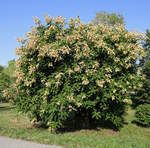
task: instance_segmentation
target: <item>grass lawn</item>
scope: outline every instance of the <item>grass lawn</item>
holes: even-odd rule
[[[34,141],[39,143],[52,144],[60,145],[66,148],[120,148],[150,148],[150,128],[145,128],[136,126],[136,125],[131,123],[131,122],[134,118],[134,111],[130,109],[129,108],[128,113],[126,116],[126,120],[127,124],[122,128],[120,132],[116,132],[112,130],[108,129],[101,129],[97,131],[95,130],[82,130],[73,132],[69,132],[60,134],[53,134],[49,131],[45,129],[37,129],[33,127],[32,126],[29,121],[27,117],[24,116],[17,113],[14,107],[13,107],[8,104],[0,104],[0,135],[7,136],[14,138],[26,139],[27,140]]]

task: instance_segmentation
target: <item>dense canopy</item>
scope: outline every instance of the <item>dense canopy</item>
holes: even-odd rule
[[[136,85],[141,76],[135,73],[135,66],[136,60],[144,55],[144,50],[140,45],[141,37],[142,36],[134,32],[129,32],[121,25],[110,26],[108,27],[104,25],[85,24],[81,22],[79,18],[70,20],[67,25],[63,17],[52,18],[47,16],[45,18],[46,24],[42,24],[38,18],[35,18],[36,26],[26,35],[25,39],[19,38],[18,40],[22,45],[16,50],[19,57],[16,65],[17,67],[17,74],[16,72],[18,91],[17,104],[21,111],[28,113],[33,122],[38,122],[56,129],[65,126],[66,121],[70,119],[75,122],[80,119],[84,125],[85,120],[87,122],[86,126],[95,123],[103,122],[110,123],[115,127],[119,128],[123,123],[123,116],[125,109],[125,104],[131,102],[130,97],[130,91],[139,86]]]

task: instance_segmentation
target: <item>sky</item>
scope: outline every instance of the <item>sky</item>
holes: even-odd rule
[[[7,65],[8,61],[17,58],[15,54],[15,49],[18,45],[16,38],[20,37],[24,37],[24,34],[30,30],[31,26],[33,26],[33,17],[36,16],[43,20],[44,20],[44,15],[47,14],[52,17],[61,16],[65,17],[67,20],[70,18],[79,16],[83,22],[87,23],[94,19],[96,12],[102,11],[120,13],[124,16],[126,24],[127,29],[132,30],[136,30],[139,32],[143,32],[150,27],[150,17],[149,19],[150,11],[150,0],[0,0],[0,65]]]

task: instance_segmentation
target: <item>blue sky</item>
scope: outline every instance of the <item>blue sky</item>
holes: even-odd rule
[[[54,17],[59,15],[64,17],[68,19],[72,17],[80,16],[81,20],[85,22],[88,22],[92,20],[97,12],[100,11],[114,12],[123,14],[126,23],[126,27],[130,30],[135,30],[143,32],[148,28],[150,28],[150,17],[149,19],[150,11],[150,0],[1,0],[0,3],[0,65],[7,65],[8,61],[14,58],[16,58],[15,53],[15,49],[18,45],[16,39],[18,37],[23,37],[24,35],[30,28],[33,24],[33,16],[37,16],[43,20],[45,14],[49,14],[49,15]]]

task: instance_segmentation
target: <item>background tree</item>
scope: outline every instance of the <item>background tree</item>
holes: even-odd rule
[[[93,21],[93,23],[97,25],[98,24],[102,24],[110,26],[112,26],[120,24],[125,25],[124,18],[121,14],[112,13],[108,13],[104,11],[105,12],[97,12],[95,17]]]
[[[141,58],[139,66],[142,67],[143,67],[146,62],[146,61],[150,60],[150,30],[147,29],[146,32],[145,40],[143,42],[143,47],[147,55],[142,59]]]
[[[140,62],[139,66],[142,70],[143,75],[144,73],[145,78],[142,83],[142,86],[139,90],[139,87],[136,94],[137,95],[133,97],[136,99],[133,99],[134,104],[132,105],[137,106],[138,106],[138,105],[147,103],[150,104],[150,32],[148,29],[146,32],[145,42],[144,40],[143,46],[146,53],[146,57],[142,58],[142,60]]]
[[[11,60],[8,62],[8,68],[7,66],[4,70],[4,74],[5,73],[11,77],[15,77],[15,59]]]
[[[4,73],[10,77],[10,84],[11,82],[10,86],[10,88],[12,84],[15,83],[16,78],[15,77],[15,73],[16,65],[15,67],[16,63],[14,59],[12,61],[11,59],[8,63],[8,66],[4,69]]]
[[[15,103],[16,95],[17,89],[15,83],[16,79],[15,77],[15,73],[16,65],[15,67],[16,63],[14,59],[12,61],[11,59],[8,63],[8,67],[7,67],[3,70],[5,75],[7,75],[9,78],[9,86],[5,87],[3,91],[3,96],[6,98],[4,99],[10,102]]]
[[[6,99],[3,95],[3,91],[7,88],[8,88],[10,83],[10,79],[8,75],[4,73],[4,67],[2,66],[0,66],[0,102],[6,102]]]
[[[0,65],[0,74],[4,69],[4,67]]]

